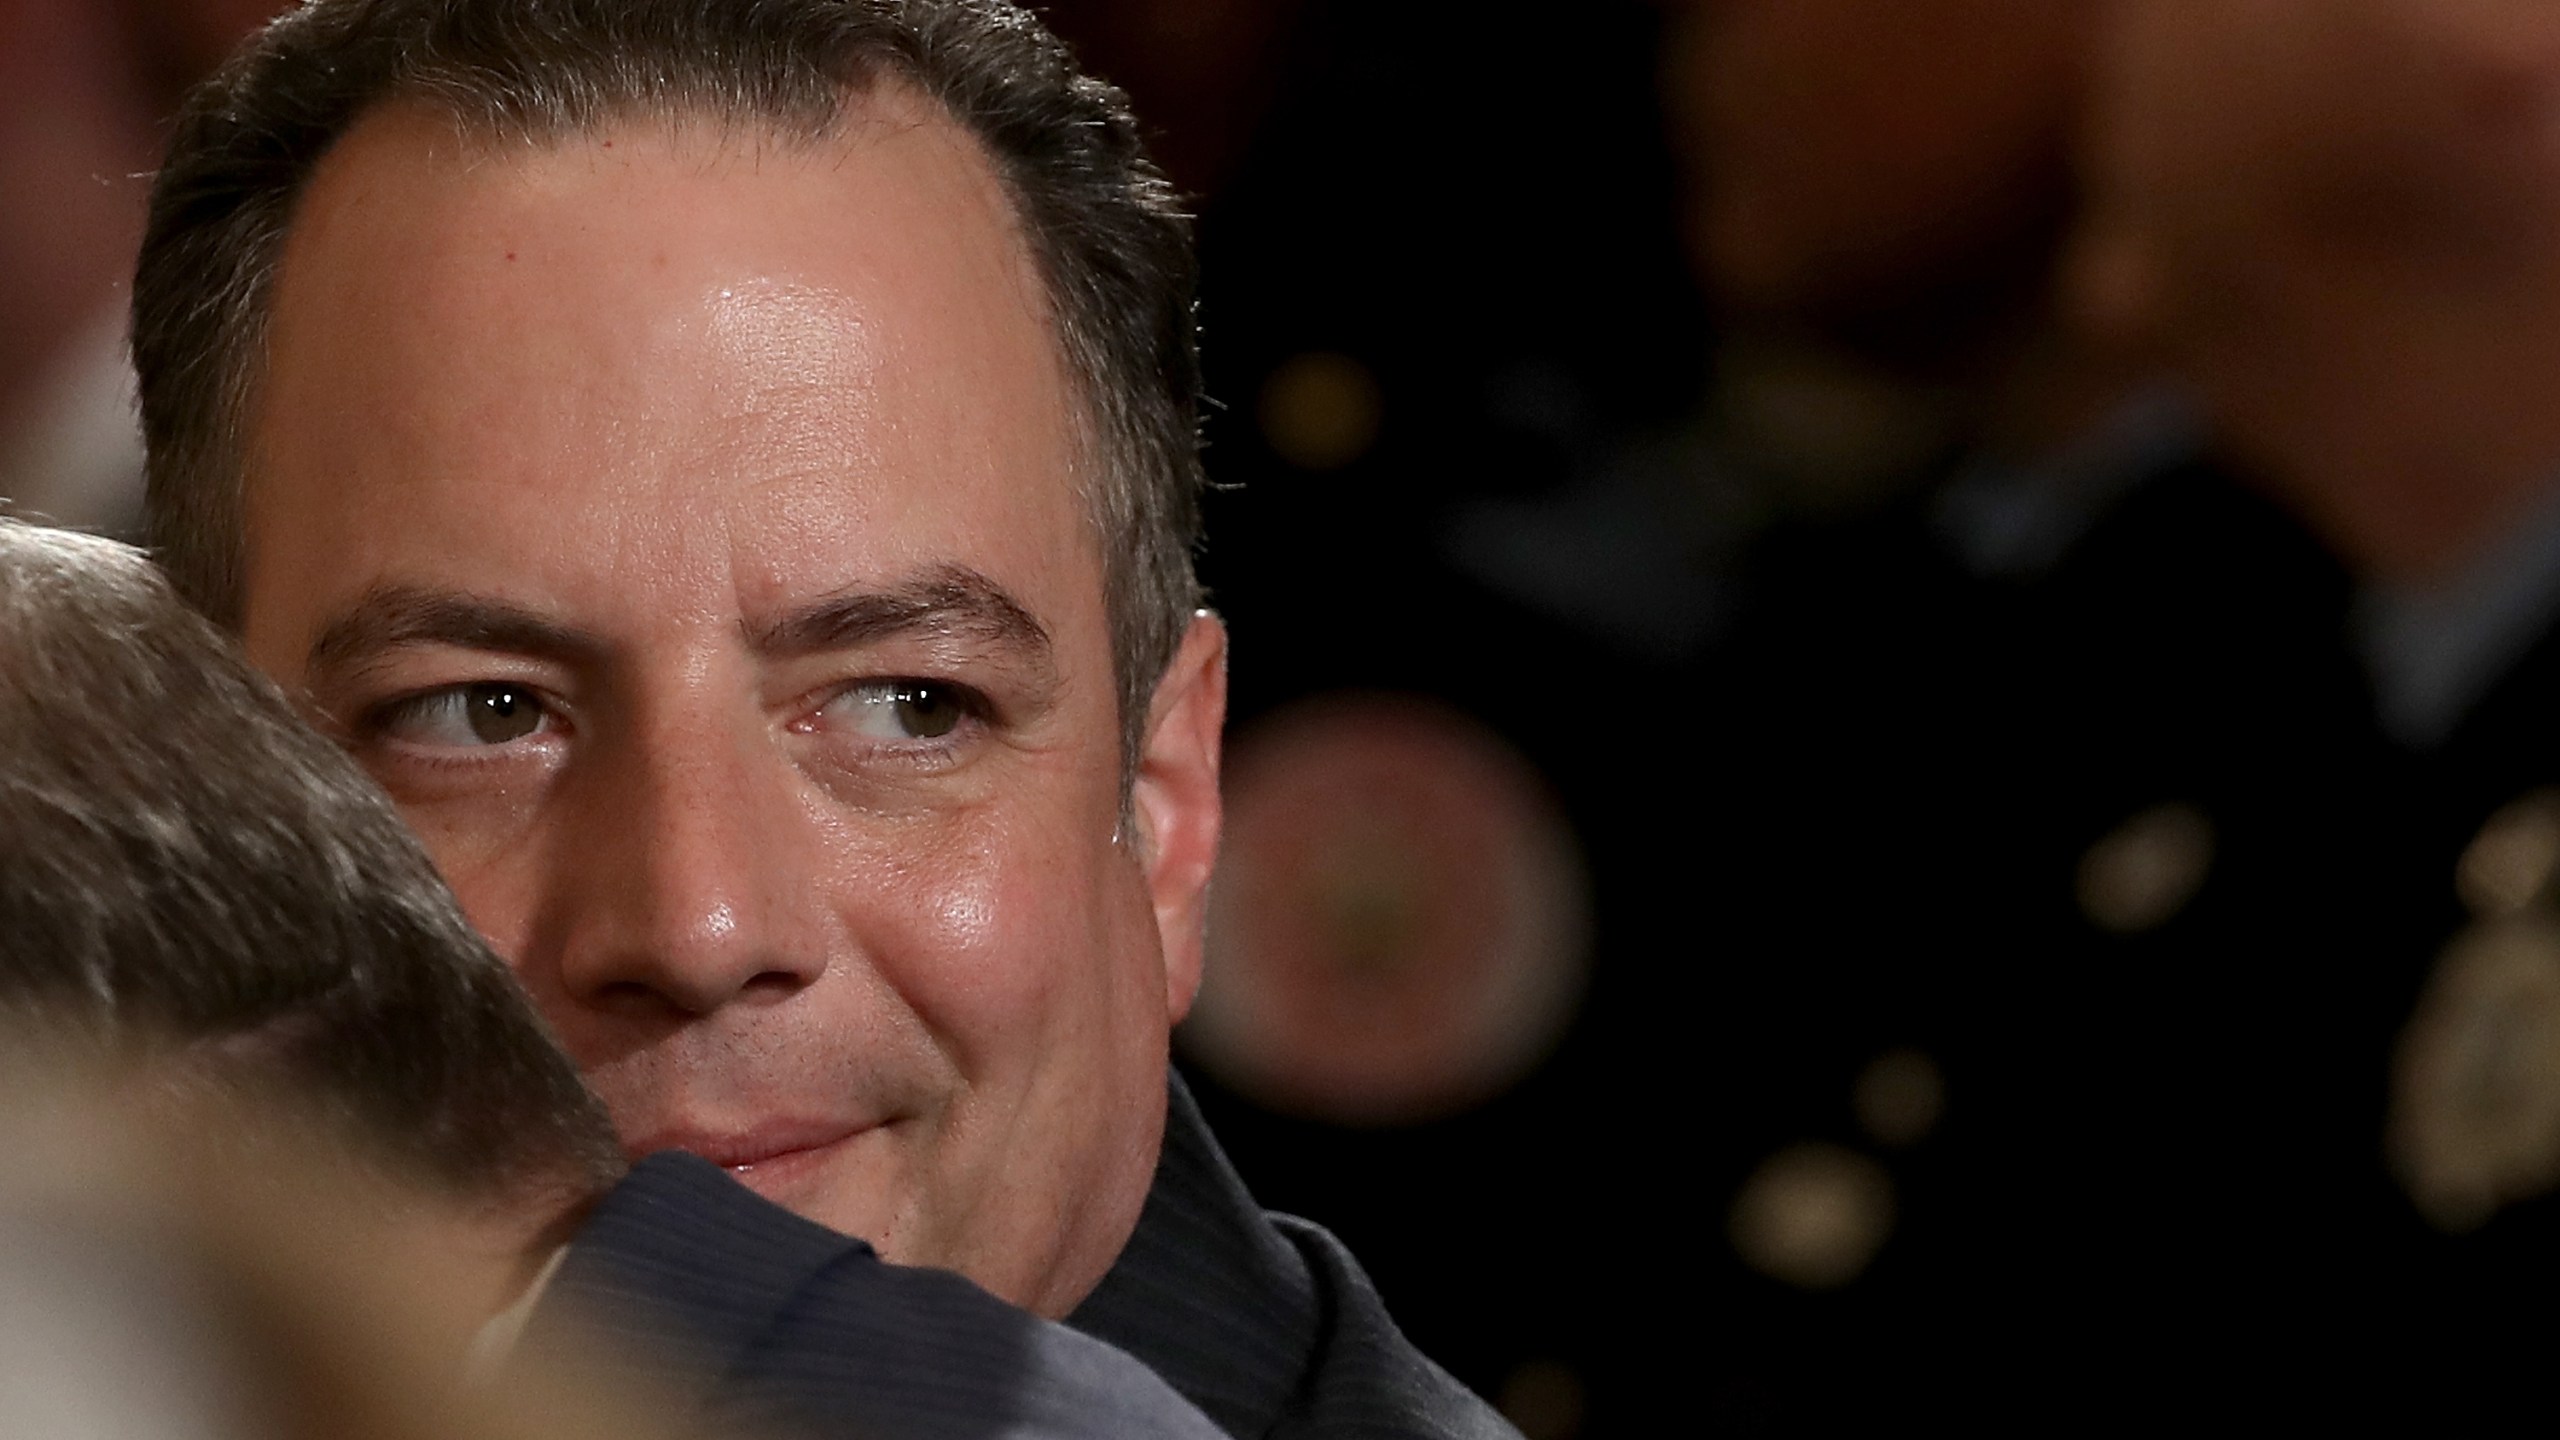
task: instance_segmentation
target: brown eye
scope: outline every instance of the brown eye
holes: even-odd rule
[[[957,696],[946,687],[927,685],[909,685],[898,688],[894,703],[899,724],[907,734],[916,738],[939,738],[948,734],[958,726],[963,714]]]
[[[467,686],[462,698],[466,720],[474,738],[483,744],[498,745],[525,737],[538,729],[544,712],[540,703],[529,691],[513,685],[488,683]]]
[[[984,706],[966,686],[914,679],[862,682],[839,692],[821,711],[829,727],[843,734],[886,744],[945,739],[955,734],[971,716],[984,713]]]
[[[536,690],[516,683],[492,681],[458,685],[393,702],[374,713],[369,727],[382,737],[426,748],[464,750],[500,747],[557,729],[556,716]]]

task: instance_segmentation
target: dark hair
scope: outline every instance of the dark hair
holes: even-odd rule
[[[539,1185],[609,1182],[621,1163],[608,1121],[498,959],[479,939],[386,798],[208,623],[188,610],[142,553],[110,541],[0,519],[0,1011],[17,1012],[31,1033],[118,1050],[173,1046],[205,1080],[287,1091],[459,1194],[500,1200]]]
[[[1199,395],[1190,224],[1144,148],[1121,93],[1078,72],[1065,48],[1027,11],[1003,0],[315,0],[273,24],[188,100],[156,184],[134,292],[133,343],[148,450],[149,535],[182,594],[217,622],[238,627],[245,545],[241,505],[271,282],[298,197],[320,159],[366,112],[394,98],[440,106],[471,131],[527,141],[553,141],[634,113],[712,118],[811,141],[835,134],[855,101],[885,80],[913,85],[977,139],[1006,188],[1046,282],[1066,370],[1082,390],[1102,479],[1084,499],[1102,551],[1126,757],[1134,758],[1154,689],[1201,597],[1191,563],[1200,528]]]

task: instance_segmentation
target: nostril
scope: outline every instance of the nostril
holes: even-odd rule
[[[661,988],[636,980],[610,980],[591,991],[591,1002],[596,1008],[616,1012],[637,1012],[673,1008],[690,1008]]]
[[[807,987],[813,977],[788,970],[776,969],[764,971],[750,977],[740,990],[740,998],[774,1000],[784,998]]]

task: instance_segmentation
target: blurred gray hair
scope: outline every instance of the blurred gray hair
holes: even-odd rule
[[[188,609],[141,553],[111,541],[0,519],[0,1016],[29,1034],[108,1054],[174,1046],[206,1082],[287,1091],[455,1194],[499,1200],[541,1184],[608,1184],[622,1164],[606,1118],[497,958],[478,937],[387,799],[208,623]]]

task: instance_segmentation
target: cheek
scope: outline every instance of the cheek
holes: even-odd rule
[[[1126,923],[1144,894],[1131,867],[1102,832],[1054,818],[982,807],[969,813],[874,831],[854,820],[839,822],[836,908],[848,953],[864,956],[964,1071],[978,1077],[1031,1068],[1084,1035],[1112,1031],[1105,1019],[1125,1003],[1129,973],[1153,953]]]
[[[541,898],[542,840],[537,801],[541,785],[500,786],[484,794],[437,798],[405,793],[395,778],[377,774],[406,824],[421,841],[448,887],[452,889],[474,927],[513,966],[524,952]]]

